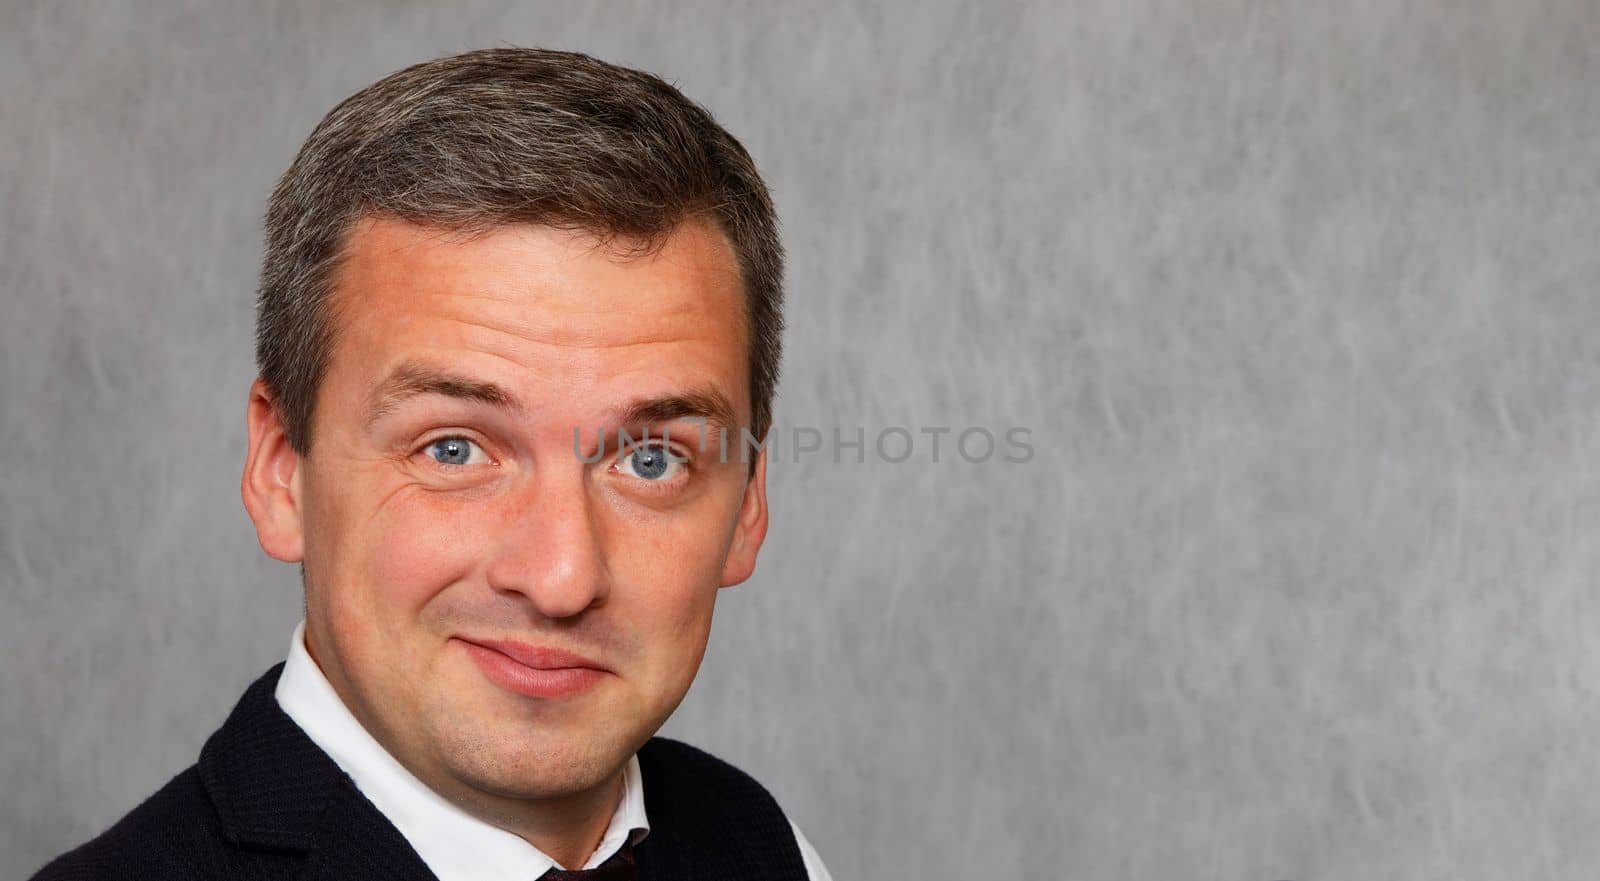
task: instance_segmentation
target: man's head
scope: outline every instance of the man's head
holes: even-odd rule
[[[574,797],[609,780],[680,703],[703,659],[717,589],[748,578],[766,530],[765,456],[741,457],[740,429],[765,437],[778,370],[782,256],[768,194],[745,150],[701,109],[657,78],[570,53],[501,49],[441,59],[397,72],[338,105],[315,130],[271,196],[256,340],[261,377],[252,389],[244,498],[266,552],[304,565],[309,648],[346,703],[385,746],[437,790],[494,810],[493,799]],[[577,652],[605,670],[537,672],[541,648]],[[655,439],[648,446],[618,449],[618,430]]]

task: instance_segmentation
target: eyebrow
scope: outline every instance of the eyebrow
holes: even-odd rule
[[[739,427],[731,402],[718,388],[708,386],[659,397],[638,399],[614,412],[613,425],[625,427],[655,424],[684,419],[703,419],[708,429],[730,432]]]
[[[413,398],[423,395],[437,395],[485,404],[508,411],[522,411],[522,407],[514,395],[494,383],[466,378],[414,361],[406,361],[401,364],[376,387],[371,395],[365,425],[369,432],[379,420],[395,411],[400,405]]]
[[[524,412],[525,408],[511,392],[492,382],[471,379],[415,361],[405,361],[389,374],[375,389],[371,396],[365,424],[368,431],[381,419],[392,413],[408,400],[423,395],[436,395],[483,404],[514,413]],[[684,419],[703,419],[709,427],[731,432],[739,427],[732,403],[722,391],[711,385],[660,396],[635,399],[611,412],[612,425],[606,427],[648,425]]]

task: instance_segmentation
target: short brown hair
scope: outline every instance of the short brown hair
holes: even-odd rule
[[[329,300],[343,245],[358,218],[377,215],[468,231],[525,223],[581,230],[611,242],[621,237],[654,249],[684,221],[704,217],[729,238],[744,282],[753,438],[766,437],[781,359],[783,254],[771,198],[748,153],[708,112],[653,74],[609,64],[576,52],[498,47],[424,62],[393,73],[342,101],[316,126],[271,195],[266,216],[266,242],[258,298],[256,349],[258,371],[273,395],[289,444],[303,456],[309,452],[312,413],[334,335]]]

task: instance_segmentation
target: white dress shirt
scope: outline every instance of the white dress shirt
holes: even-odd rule
[[[359,789],[399,831],[440,881],[535,881],[549,869],[562,867],[525,839],[472,816],[434,792],[393,758],[363,727],[344,704],[305,647],[303,621],[296,627],[275,695],[280,707],[354,782]],[[628,842],[639,843],[649,832],[637,755],[624,766],[622,792],[600,844],[581,868],[596,868]],[[813,847],[791,820],[790,824],[811,881],[833,881]]]

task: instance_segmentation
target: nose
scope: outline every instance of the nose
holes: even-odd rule
[[[574,616],[605,601],[611,586],[596,507],[591,501],[588,484],[581,469],[574,473],[534,475],[501,512],[501,537],[487,573],[490,586],[499,593],[521,595],[544,617],[555,619]]]

